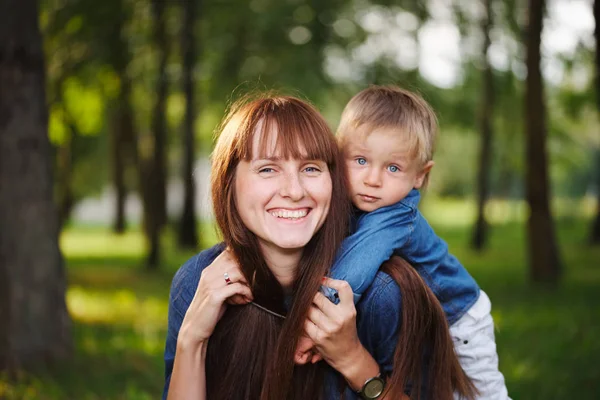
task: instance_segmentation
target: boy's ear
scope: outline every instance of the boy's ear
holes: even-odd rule
[[[435,164],[434,161],[430,160],[425,165],[417,175],[414,187],[416,189],[420,189],[423,185],[425,179]]]

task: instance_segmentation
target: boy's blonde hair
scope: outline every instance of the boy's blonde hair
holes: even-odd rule
[[[432,160],[437,136],[437,119],[431,106],[419,95],[396,86],[375,86],[375,85],[361,91],[350,100],[343,111],[337,133],[342,147],[349,135],[357,133],[358,129],[364,126],[367,131],[361,131],[367,134],[373,130],[382,128],[398,130],[398,134],[403,135],[407,143],[412,156],[422,165]]]

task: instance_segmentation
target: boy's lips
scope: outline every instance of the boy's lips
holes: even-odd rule
[[[372,203],[378,201],[380,198],[363,194],[358,194],[358,197],[362,200],[366,202]]]

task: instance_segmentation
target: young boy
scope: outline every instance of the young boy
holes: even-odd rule
[[[396,253],[411,263],[438,298],[446,314],[461,366],[477,387],[481,399],[509,399],[503,375],[499,372],[490,300],[456,258],[449,253],[446,243],[437,236],[417,208],[420,197],[419,189],[426,185],[429,173],[434,164],[432,160],[437,132],[436,117],[430,106],[418,95],[396,87],[371,86],[353,97],[344,109],[337,134],[344,154],[353,204],[358,209],[353,233],[345,239],[331,272],[333,278],[347,280],[353,290],[356,303],[372,282],[381,264]],[[337,303],[337,298],[326,288],[321,288],[331,300]]]

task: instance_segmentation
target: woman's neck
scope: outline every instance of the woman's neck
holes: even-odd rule
[[[292,249],[288,250],[262,245],[262,252],[267,265],[275,277],[282,286],[286,294],[291,292],[299,262],[302,255],[302,249]]]

